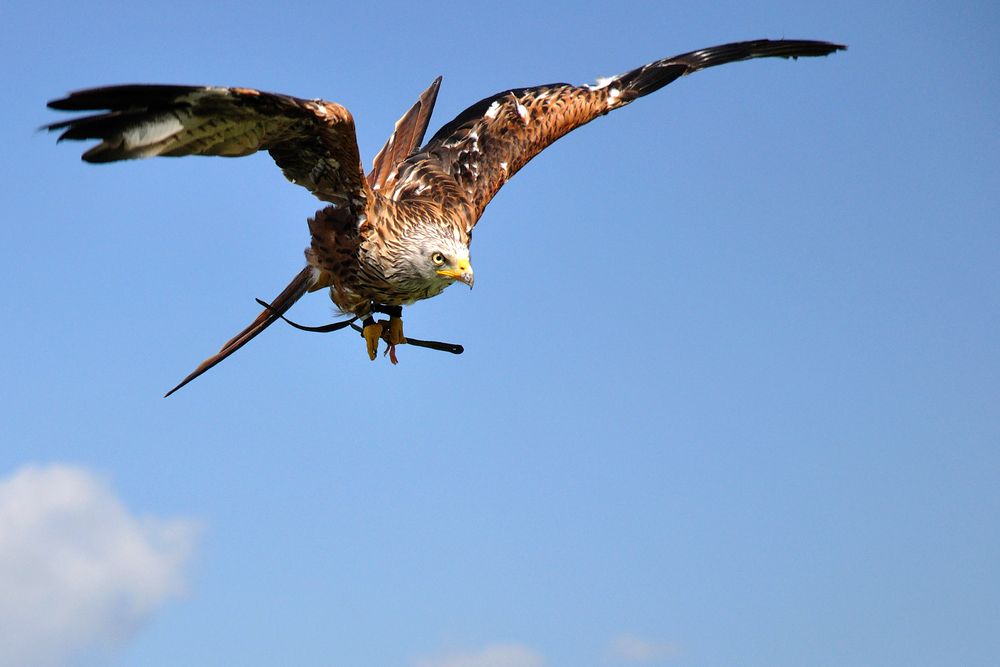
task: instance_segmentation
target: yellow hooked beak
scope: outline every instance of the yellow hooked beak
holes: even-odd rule
[[[474,281],[474,274],[470,263],[468,259],[460,259],[453,268],[437,270],[438,274],[449,278],[455,280],[463,282],[472,288]]]

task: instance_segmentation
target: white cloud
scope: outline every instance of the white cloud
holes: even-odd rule
[[[415,667],[544,667],[544,659],[536,652],[526,646],[518,644],[492,644],[477,652],[467,653],[454,653],[431,658],[424,658],[416,660]]]
[[[618,636],[613,642],[609,651],[612,657],[629,662],[646,662],[663,661],[679,657],[681,652],[678,646],[672,643],[657,643],[644,640],[631,635],[626,634]]]
[[[126,641],[163,602],[183,590],[183,571],[194,545],[199,526],[188,520],[163,520],[132,516],[106,484],[84,468],[65,465],[26,466],[0,481],[0,640],[0,664],[46,666],[65,664],[87,651],[108,649]]]

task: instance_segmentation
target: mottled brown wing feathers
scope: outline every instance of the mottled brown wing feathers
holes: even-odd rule
[[[439,75],[421,95],[415,103],[396,123],[393,131],[386,143],[373,160],[373,167],[368,176],[368,183],[374,191],[390,191],[396,179],[399,165],[421,145],[436,101],[442,79]]]
[[[472,206],[472,219],[476,221],[499,188],[532,158],[557,139],[605,112],[604,95],[586,88],[561,83],[505,91],[476,103],[440,130],[421,151],[419,157],[440,164],[456,180]]]
[[[501,186],[533,157],[563,135],[603,114],[623,106],[668,84],[681,76],[708,67],[756,57],[802,57],[826,55],[846,47],[830,43],[804,40],[758,40],[712,47],[664,59],[585,87],[561,83],[505,91],[477,102],[439,130],[423,148],[400,168],[400,172],[419,174],[430,164],[437,164],[455,180],[469,202],[472,225]],[[409,186],[404,178],[397,188],[407,188],[406,193],[420,193],[422,189]]]
[[[310,101],[251,89],[162,85],[124,85],[78,91],[47,106],[58,110],[102,112],[47,125],[48,130],[62,130],[59,140],[101,140],[82,155],[85,161],[104,162],[155,156],[213,155],[236,157],[267,149],[289,180],[310,190],[320,199],[341,205],[363,201],[368,192],[359,156],[352,117],[343,106],[319,100]]]

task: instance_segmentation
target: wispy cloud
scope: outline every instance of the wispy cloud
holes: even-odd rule
[[[477,652],[461,653],[453,653],[435,657],[418,659],[415,663],[415,667],[544,667],[545,661],[537,652],[526,646],[519,644],[491,644]]]
[[[183,589],[183,571],[194,546],[198,525],[188,520],[164,520],[133,516],[103,481],[84,468],[64,465],[26,466],[0,481],[0,664],[52,666],[74,661],[85,651],[111,648],[127,640],[151,613]]]
[[[681,653],[680,648],[675,644],[667,642],[654,642],[643,640],[633,635],[623,634],[614,639],[610,648],[609,652],[612,657],[624,661],[637,663],[650,662],[660,662],[679,657]]]

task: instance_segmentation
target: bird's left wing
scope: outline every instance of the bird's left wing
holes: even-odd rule
[[[617,76],[601,80],[593,85],[578,86],[562,83],[508,90],[484,99],[471,106],[439,130],[421,150],[400,166],[394,200],[420,194],[425,189],[424,176],[435,165],[456,181],[471,208],[468,218],[473,225],[500,187],[531,159],[550,144],[577,127],[659,89],[682,76],[704,68],[746,59],[764,57],[792,58],[827,55],[845,47],[832,43],[808,40],[755,40],[711,47],[659,60]]]
[[[417,149],[423,140],[434,106],[443,77],[438,76],[422,94],[414,104],[396,123],[393,131],[386,143],[373,160],[373,167],[367,178],[372,190],[391,191],[395,183],[399,165]]]
[[[70,111],[96,111],[101,112],[47,125],[47,130],[62,130],[59,140],[97,139],[101,142],[82,154],[87,162],[105,162],[157,156],[205,155],[239,157],[266,149],[290,181],[304,187],[322,200],[354,208],[369,192],[361,164],[352,116],[344,107],[328,101],[303,99],[244,88],[206,87],[163,85],[123,85],[82,90],[48,103],[49,108]]]

